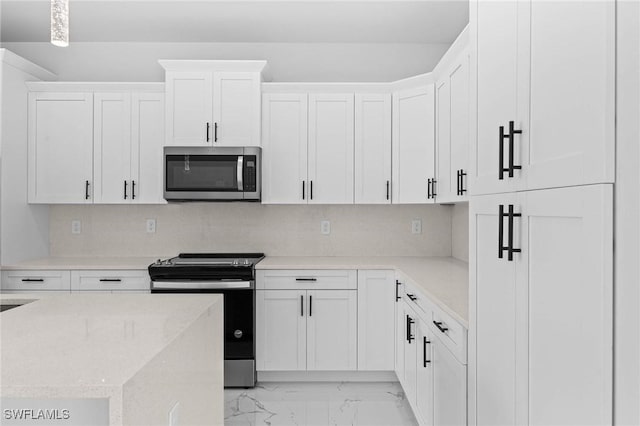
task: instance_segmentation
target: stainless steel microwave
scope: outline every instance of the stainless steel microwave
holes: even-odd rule
[[[260,161],[261,151],[259,147],[164,147],[164,198],[169,201],[260,201],[261,195],[261,168]]]

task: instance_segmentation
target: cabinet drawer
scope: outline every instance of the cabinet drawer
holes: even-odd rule
[[[71,291],[150,291],[150,279],[147,271],[143,271],[101,270],[84,270],[80,271],[71,271]]]
[[[9,292],[54,291],[70,291],[70,276],[69,271],[53,270],[55,271],[45,271],[39,270],[37,271],[2,271],[2,290]]]
[[[357,289],[357,275],[356,270],[259,270],[257,274],[256,289],[279,289],[283,290],[296,289]]]
[[[442,342],[455,356],[463,364],[467,364],[467,330],[460,324],[436,306],[434,306],[432,311],[430,325],[435,336],[439,338]]]

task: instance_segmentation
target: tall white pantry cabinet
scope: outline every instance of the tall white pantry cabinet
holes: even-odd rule
[[[470,425],[509,424],[612,424],[613,269],[613,219],[615,51],[615,2],[543,2],[521,0],[510,2],[472,1],[470,11],[472,98],[473,105],[470,174],[470,267],[469,418]]]

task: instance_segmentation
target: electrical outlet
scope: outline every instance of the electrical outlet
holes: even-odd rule
[[[81,221],[79,220],[72,220],[71,225],[71,233],[74,234],[80,234],[81,232]]]
[[[146,224],[146,232],[149,233],[155,233],[156,231],[156,220],[154,219],[147,219]]]
[[[422,230],[422,223],[421,219],[413,219],[411,223],[411,230],[412,234],[421,234]]]
[[[321,234],[325,235],[329,235],[331,231],[330,221],[324,220],[326,221],[321,221]]]

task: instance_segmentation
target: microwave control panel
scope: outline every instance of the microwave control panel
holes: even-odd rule
[[[245,165],[243,173],[244,185],[244,192],[255,192],[257,187],[256,176],[256,155],[244,155],[244,163]]]

